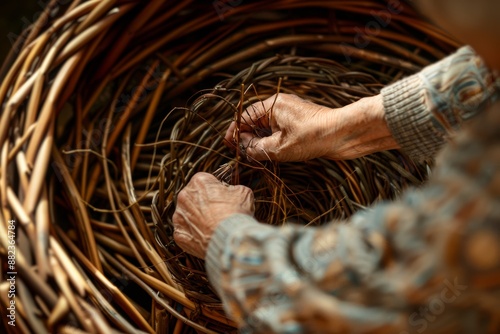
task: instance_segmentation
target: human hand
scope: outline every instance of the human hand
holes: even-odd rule
[[[241,185],[235,186],[224,185],[212,175],[207,173],[199,173],[194,175],[188,185],[178,194],[176,209],[173,216],[174,232],[174,240],[180,247],[188,253],[200,258],[204,258],[211,238],[213,233],[219,224],[225,219],[234,214],[240,213],[254,216],[254,196],[252,190]]]
[[[328,108],[302,99],[294,95],[286,94],[279,94],[252,105],[246,109],[242,116],[240,131],[241,144],[249,157],[258,160],[295,161],[303,161],[321,157],[334,160],[344,160],[357,158],[375,152],[399,147],[391,135],[385,120],[382,98],[380,95],[362,99],[350,105],[337,109]],[[236,124],[234,121],[227,130],[225,138],[228,142],[235,142],[236,130]],[[261,136],[267,130],[269,136]]]

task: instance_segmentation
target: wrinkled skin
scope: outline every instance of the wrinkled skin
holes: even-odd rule
[[[252,105],[243,113],[240,129],[241,144],[249,157],[256,160],[291,161],[304,161],[316,158],[325,158],[335,160],[344,160],[357,158],[378,151],[398,148],[398,144],[394,140],[387,126],[384,116],[383,102],[380,95],[363,99],[342,108],[334,109],[319,105],[290,94],[279,94]],[[236,123],[232,122],[225,136],[226,142],[234,143],[237,135]],[[263,135],[266,131],[268,136]]]
[[[327,153],[326,147],[315,145],[306,150],[305,143],[310,143],[327,135],[326,131],[322,131],[317,125],[325,122],[332,112],[330,108],[314,104],[293,95],[279,94],[278,97],[273,96],[261,102],[257,102],[248,108],[242,115],[241,138],[241,142],[247,154],[257,160],[302,161],[311,159],[317,156],[321,156]],[[236,123],[233,121],[226,134],[226,138],[229,142],[233,141],[236,135]],[[270,129],[272,133],[268,137],[258,133],[263,129]]]
[[[243,186],[231,186],[223,184],[212,175],[205,173],[197,173],[192,179],[186,187],[178,194],[176,211],[173,216],[174,232],[174,238],[176,243],[184,250],[188,253],[201,258],[205,257],[209,242],[214,231],[220,222],[232,215],[238,213],[245,214],[253,216],[254,210],[254,196],[252,190]]]

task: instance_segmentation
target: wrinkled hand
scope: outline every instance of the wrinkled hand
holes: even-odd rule
[[[386,123],[382,99],[380,95],[363,99],[342,108],[334,109],[312,103],[294,95],[286,94],[279,94],[252,105],[246,109],[242,116],[240,131],[241,144],[249,157],[259,160],[294,161],[303,161],[321,157],[334,160],[344,160],[357,158],[375,152],[399,147],[389,131]],[[234,121],[227,130],[225,138],[229,143],[234,143],[236,134],[236,124]]]
[[[319,127],[330,116],[332,109],[317,105],[302,99],[294,95],[282,94],[277,96],[273,96],[261,102],[256,103],[251,106],[243,113],[240,130],[241,136],[241,143],[249,156],[257,160],[303,161],[327,154],[325,146],[314,144],[327,134]],[[226,139],[232,142],[235,135],[236,123],[233,121],[226,134]],[[262,136],[266,129],[272,133],[268,136]]]
[[[175,241],[182,249],[191,254],[200,258],[205,257],[209,242],[213,233],[219,224],[225,219],[236,213],[240,213],[254,216],[254,199],[252,190],[243,186],[232,186],[224,185],[211,174],[203,173],[199,173],[194,176],[186,187],[178,194],[176,211],[173,216],[174,232],[174,237]]]

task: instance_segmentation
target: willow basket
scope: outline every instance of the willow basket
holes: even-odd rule
[[[263,1],[148,1],[130,0],[52,1],[33,26],[24,32],[2,68],[0,135],[1,152],[0,175],[0,245],[3,277],[15,270],[15,327],[4,324],[7,333],[143,332],[150,333],[234,333],[234,323],[225,316],[220,302],[207,281],[202,261],[184,254],[173,242],[171,221],[176,195],[196,171],[210,171],[226,181],[248,184],[256,192],[258,218],[265,223],[278,225],[286,221],[312,225],[346,217],[378,200],[394,198],[408,185],[419,185],[426,177],[428,165],[417,165],[399,152],[385,152],[352,161],[315,160],[299,164],[259,163],[245,159],[244,148],[233,149],[222,142],[223,134],[232,119],[249,105],[278,93],[291,93],[337,108],[379,91],[381,87],[414,72],[452,51],[459,45],[441,31],[419,18],[411,7],[396,1],[307,1],[289,0]],[[10,283],[3,279],[0,288],[0,302],[3,310],[10,305]],[[16,240],[15,267],[10,267],[8,252],[11,240]]]

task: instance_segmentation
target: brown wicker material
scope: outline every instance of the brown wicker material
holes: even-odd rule
[[[4,278],[10,270],[8,266],[9,226],[16,226],[16,327],[4,324],[6,333],[143,333],[234,333],[234,323],[227,318],[205,275],[203,262],[182,252],[173,242],[171,221],[176,195],[197,171],[213,172],[225,181],[246,184],[256,192],[258,220],[278,226],[285,221],[314,225],[338,218],[345,218],[376,201],[397,197],[408,185],[418,185],[426,178],[428,165],[417,165],[398,151],[385,152],[352,161],[315,161],[281,164],[246,160],[244,147],[231,149],[222,142],[227,125],[250,104],[278,93],[292,93],[328,106],[340,107],[378,92],[382,86],[415,72],[459,46],[441,31],[419,18],[410,6],[399,3],[404,9],[398,15],[390,11],[389,1],[293,0],[257,1],[147,1],[134,0],[52,1],[31,29],[24,33],[2,69],[0,133],[0,199],[3,207],[0,217],[0,254]],[[0,308],[9,306],[9,282],[0,281]]]

